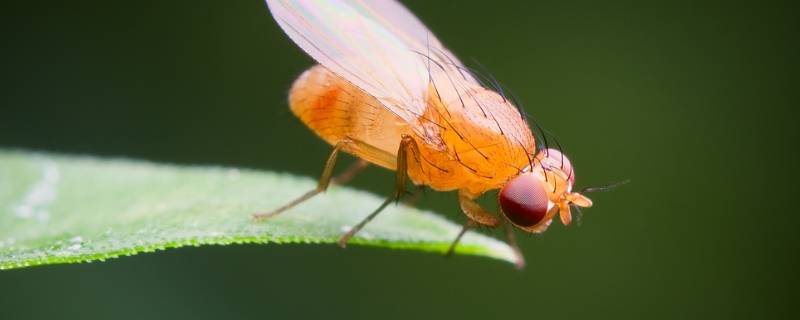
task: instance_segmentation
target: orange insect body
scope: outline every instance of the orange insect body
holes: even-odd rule
[[[569,159],[558,150],[536,148],[534,136],[517,108],[498,93],[487,88],[451,53],[447,50],[415,16],[396,1],[294,0],[266,0],[273,16],[290,38],[319,63],[301,75],[293,85],[289,96],[291,110],[315,133],[334,146],[317,188],[273,212],[256,215],[259,219],[272,216],[296,205],[325,190],[331,181],[340,183],[347,180],[364,165],[356,166],[335,178],[331,178],[338,152],[342,150],[368,162],[396,171],[396,191],[381,206],[341,238],[341,246],[392,201],[403,195],[407,176],[414,183],[442,191],[459,190],[459,206],[469,219],[459,237],[471,226],[480,225],[496,227],[507,221],[527,232],[544,232],[557,213],[565,226],[571,222],[570,206],[587,207],[592,204],[589,199],[572,190],[575,174]],[[481,208],[474,199],[487,191],[499,189],[498,202],[506,219],[501,220]]]
[[[417,135],[414,127],[381,106],[377,100],[321,66],[316,66],[307,71],[296,80],[290,92],[290,106],[293,112],[322,139],[334,145],[346,138],[354,138],[383,150],[382,154],[345,147],[345,151],[393,171],[396,166],[396,156],[402,135],[409,135],[418,142],[420,159],[409,159],[408,175],[416,184],[425,185],[439,191],[462,190],[475,197],[486,191],[499,188],[509,179],[519,174],[530,162],[529,154],[535,149],[534,139],[526,124],[514,107],[494,108],[490,118],[468,118],[465,113],[450,113],[450,117],[444,118],[449,109],[462,108],[461,101],[443,102],[439,100],[435,89],[431,87],[426,109],[416,126],[426,128],[424,136]],[[469,96],[474,98],[464,100],[465,108],[475,108],[479,105],[508,104],[498,93],[477,86]]]

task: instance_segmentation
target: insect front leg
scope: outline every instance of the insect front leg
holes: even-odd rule
[[[369,222],[392,202],[397,202],[406,193],[406,189],[408,165],[408,161],[409,155],[416,159],[419,152],[418,146],[411,136],[404,135],[402,139],[397,153],[396,162],[396,168],[395,187],[393,193],[375,210],[341,237],[338,243],[342,248],[346,247],[348,241]]]
[[[479,226],[483,226],[493,228],[500,226],[501,222],[496,216],[488,212],[484,209],[474,200],[474,196],[464,191],[459,191],[459,203],[462,210],[468,218],[468,220],[463,227],[461,231],[454,240],[447,251],[446,256],[451,256],[457,245],[468,229]],[[514,251],[517,258],[517,268],[523,268],[525,264],[523,256],[518,246],[509,222],[503,218],[503,225],[508,243]]]
[[[320,193],[326,191],[331,182],[338,184],[344,184],[351,180],[357,173],[361,171],[369,165],[367,161],[360,159],[349,167],[343,172],[335,177],[332,177],[339,152],[348,144],[353,142],[348,139],[344,139],[335,145],[331,153],[327,159],[321,176],[315,189],[310,190],[304,194],[289,203],[270,212],[253,214],[253,218],[257,220],[263,220],[277,215],[311,198]]]
[[[505,231],[507,243],[510,245],[516,257],[516,261],[515,265],[517,269],[523,269],[525,266],[525,259],[517,242],[512,227],[511,222],[504,218],[503,221],[504,221],[503,226]]]
[[[468,219],[468,220],[463,226],[461,230],[456,237],[449,247],[445,255],[445,256],[449,257],[452,256],[458,243],[459,243],[461,239],[468,230],[478,225],[474,220]]]
[[[459,200],[459,204],[462,210],[467,217],[478,225],[493,228],[499,226],[500,222],[495,215],[488,212],[481,207],[478,203],[474,201],[474,196],[462,190],[458,193]]]
[[[445,255],[450,257],[463,236],[470,229],[479,226],[484,226],[492,228],[499,226],[499,220],[492,214],[484,210],[479,204],[474,201],[474,196],[464,191],[459,191],[459,204],[463,213],[467,216],[468,220],[464,225],[459,233],[453,241]]]

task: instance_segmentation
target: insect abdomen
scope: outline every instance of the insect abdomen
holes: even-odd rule
[[[315,133],[329,143],[333,145],[348,137],[360,140],[389,154],[395,155],[399,146],[401,137],[406,127],[403,121],[382,106],[372,97],[322,66],[317,65],[304,72],[294,83],[290,91],[289,99],[292,112]],[[380,156],[357,150],[344,150],[373,163],[393,170],[396,165],[394,161],[387,161],[385,156]]]

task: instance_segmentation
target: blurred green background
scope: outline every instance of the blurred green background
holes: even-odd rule
[[[498,261],[466,257],[447,259],[426,253],[310,245],[253,245],[178,249],[90,264],[49,266],[0,272],[0,319],[47,318],[116,319],[181,318],[456,318],[460,319],[647,318],[797,318],[798,246],[793,233],[798,228],[796,138],[798,14],[790,4],[763,1],[744,3],[693,1],[629,2],[607,1],[417,1],[406,3],[463,61],[477,59],[517,94],[531,116],[557,136],[577,168],[578,185],[596,185],[628,178],[633,182],[613,192],[593,195],[596,207],[586,211],[582,226],[555,226],[542,237],[519,236],[530,266],[521,273]],[[0,90],[0,146],[71,153],[129,157],[184,164],[223,164],[317,176],[329,148],[290,114],[285,97],[290,84],[312,61],[283,35],[260,0],[172,1],[4,1],[0,6],[2,40]],[[373,168],[353,182],[356,187],[386,194],[393,186],[391,173]],[[462,222],[453,194],[430,193],[418,204]]]

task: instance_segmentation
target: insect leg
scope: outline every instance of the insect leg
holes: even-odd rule
[[[410,136],[404,135],[400,144],[397,155],[397,161],[395,184],[394,192],[375,210],[341,237],[338,243],[341,247],[346,247],[348,241],[369,222],[393,201],[397,202],[406,192],[406,187],[408,164],[408,156],[411,151],[415,156],[419,151],[415,141]]]
[[[464,192],[459,192],[459,200],[462,210],[468,217],[468,221],[451,245],[446,254],[446,256],[452,255],[458,243],[468,229],[481,225],[489,227],[500,227],[501,221],[494,216],[483,209],[476,203],[468,193]],[[512,248],[516,257],[516,267],[521,270],[525,265],[525,260],[517,243],[510,223],[507,219],[502,219],[502,225],[506,236],[507,242]]]
[[[482,208],[474,201],[472,196],[468,193],[463,191],[459,191],[459,203],[463,212],[466,214],[469,220],[452,244],[446,255],[451,255],[461,238],[468,229],[477,226],[498,227],[501,223],[499,219]],[[507,220],[503,219],[504,220],[502,224],[505,231],[508,243],[512,248],[517,258],[517,268],[521,269],[525,266],[524,258],[515,239],[512,228]]]
[[[517,242],[513,232],[513,227],[512,229],[511,224],[507,219],[503,219],[504,222],[503,225],[506,235],[507,242],[511,247],[516,257],[516,261],[515,265],[517,269],[523,269],[525,266],[525,259]]]
[[[463,191],[459,191],[459,203],[462,210],[469,219],[475,222],[479,225],[490,227],[497,227],[500,223],[498,219],[492,214],[481,208],[479,204],[474,201],[472,196]]]
[[[354,163],[343,172],[337,176],[332,178],[333,171],[338,157],[339,151],[347,144],[351,142],[348,140],[342,140],[334,146],[334,148],[326,161],[324,169],[316,188],[309,191],[292,201],[283,206],[276,209],[270,212],[253,214],[253,218],[257,220],[263,220],[277,215],[301,203],[326,190],[331,182],[338,184],[344,184],[353,178],[355,174],[367,167],[369,163],[365,160],[361,159]]]
[[[448,249],[445,255],[446,257],[452,256],[457,245],[460,241],[461,239],[468,230],[475,227],[477,225],[476,224],[473,220],[469,219],[468,220],[463,226],[461,230],[451,244]]]
[[[408,192],[408,196],[403,200],[403,203],[408,206],[414,206],[414,205],[419,198],[425,194],[425,186],[421,185],[419,185],[414,191]]]
[[[514,253],[516,257],[516,265],[517,269],[523,269],[525,266],[525,260],[517,243],[512,230],[510,224],[507,220],[503,222],[503,227],[505,231],[508,244],[511,246]],[[462,229],[454,240],[451,244],[447,251],[445,255],[446,257],[452,256],[457,245],[460,241],[464,234],[470,229],[478,226],[478,223],[471,219],[468,219],[467,223],[465,223]]]

